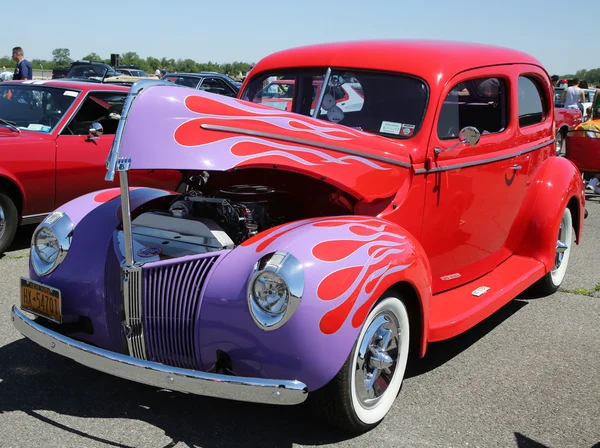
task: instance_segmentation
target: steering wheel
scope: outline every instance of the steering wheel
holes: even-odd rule
[[[62,113],[58,112],[51,112],[45,114],[41,116],[38,122],[40,124],[49,126],[52,128],[58,124],[62,115]]]

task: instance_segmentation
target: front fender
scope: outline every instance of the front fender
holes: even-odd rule
[[[94,330],[93,334],[79,333],[73,335],[78,339],[110,350],[121,351],[121,336],[119,315],[110,310],[118,310],[120,297],[119,289],[120,273],[118,256],[113,248],[112,239],[114,231],[120,224],[120,208],[121,204],[118,187],[86,194],[70,201],[61,206],[56,210],[66,213],[73,222],[74,227],[71,245],[68,253],[63,262],[51,273],[42,277],[37,275],[30,262],[29,275],[31,279],[61,290],[63,324],[73,324],[84,318],[89,319]],[[130,199],[132,210],[153,199],[170,194],[166,191],[150,188],[131,188]]]
[[[422,331],[428,328],[427,314],[430,291],[430,269],[423,250],[413,237],[400,227],[382,219],[358,216],[309,219],[291,223],[266,231],[247,241],[227,255],[213,273],[204,295],[199,317],[197,340],[204,368],[208,369],[217,362],[217,349],[229,353],[236,374],[275,378],[298,378],[312,390],[322,387],[336,375],[348,357],[367,315],[383,292],[400,281],[410,283],[416,291],[422,306]],[[289,321],[277,330],[264,331],[255,324],[248,308],[247,287],[255,262],[263,256],[278,250],[287,251],[299,260],[304,269],[304,292],[299,308]]]
[[[554,266],[556,251],[556,243],[563,211],[567,206],[571,209],[576,237],[576,243],[580,242],[585,210],[584,184],[579,171],[571,161],[562,157],[550,157],[544,161],[538,170],[526,197],[522,205],[521,210],[510,235],[508,247],[514,254],[530,257],[540,261],[546,266],[546,272],[550,272]]]

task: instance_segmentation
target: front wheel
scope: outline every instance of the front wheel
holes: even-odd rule
[[[573,224],[571,210],[566,206],[563,213],[556,243],[555,263],[553,269],[538,281],[534,286],[535,291],[542,295],[549,295],[558,290],[565,277],[570,255],[571,247],[573,243]]]
[[[353,348],[340,372],[324,387],[312,393],[309,398],[315,413],[330,423],[343,429],[355,432],[363,432],[370,429],[380,423],[390,410],[400,390],[407,365],[410,342],[409,312],[401,298],[388,294],[371,311]]]
[[[0,193],[0,255],[2,255],[9,247],[15,236],[18,224],[18,212],[16,206],[9,196],[1,192]]]

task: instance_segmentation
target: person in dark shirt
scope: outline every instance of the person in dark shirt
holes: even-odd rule
[[[32,80],[33,76],[32,67],[29,61],[24,58],[24,53],[21,47],[14,47],[12,51],[12,59],[18,64],[14,71],[13,80]]]

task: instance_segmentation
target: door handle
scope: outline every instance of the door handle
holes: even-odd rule
[[[522,166],[517,164],[510,166],[510,169],[515,170],[515,171],[518,170],[522,169]]]

